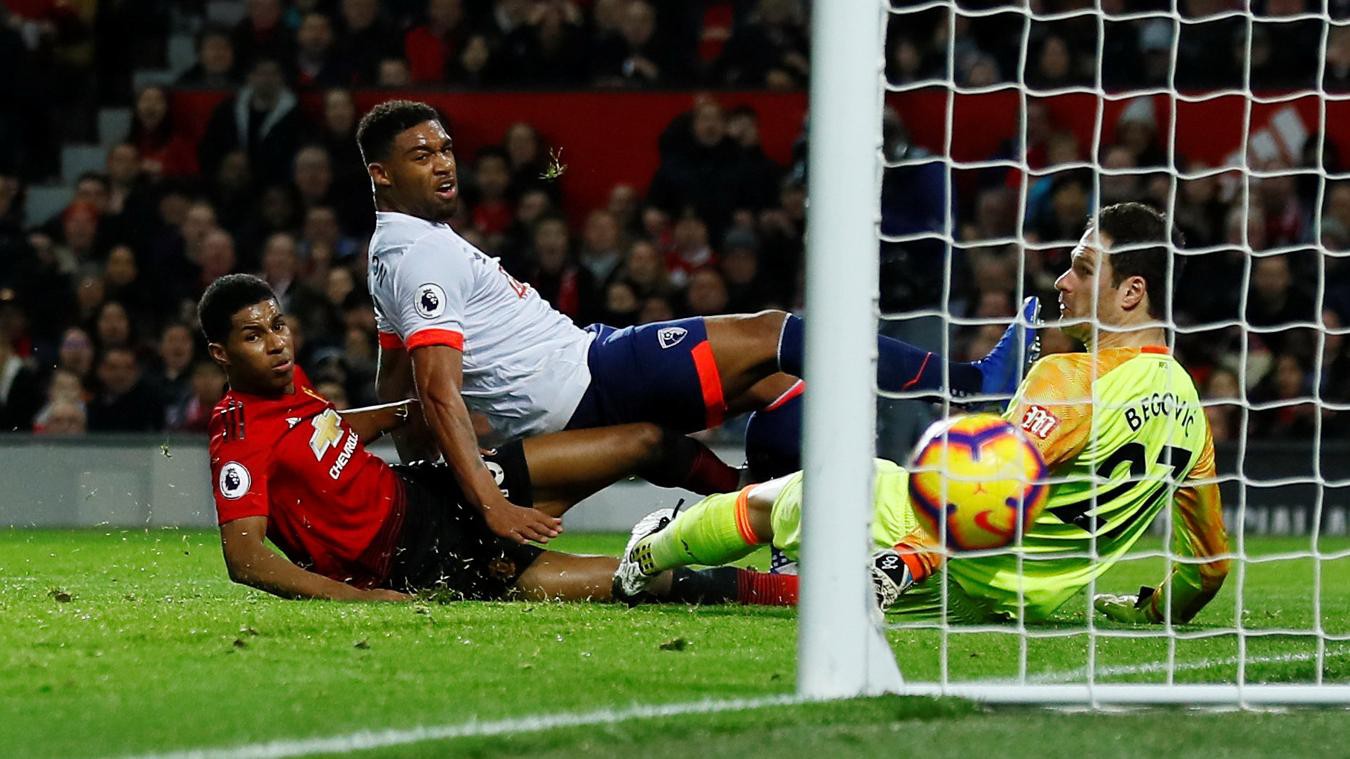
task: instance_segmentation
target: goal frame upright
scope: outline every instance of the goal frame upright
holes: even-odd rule
[[[874,474],[880,199],[884,37],[888,11],[885,3],[874,0],[837,0],[814,3],[812,25],[806,273],[805,377],[811,389],[805,396],[803,446],[804,500],[797,692],[805,698],[839,698],[899,691],[900,673],[883,633],[867,569]]]

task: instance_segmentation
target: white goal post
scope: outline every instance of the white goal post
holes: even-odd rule
[[[1036,631],[1019,622],[958,632],[1021,639],[1014,678],[964,680],[948,676],[948,624],[910,625],[941,634],[932,651],[894,653],[886,639],[887,626],[874,608],[869,572],[873,461],[876,450],[876,339],[878,320],[936,315],[944,323],[941,350],[953,348],[950,327],[997,323],[952,313],[950,256],[939,306],[895,315],[882,312],[879,297],[879,244],[929,240],[952,248],[962,243],[953,209],[956,172],[997,169],[1019,172],[1016,233],[994,242],[1018,249],[1017,278],[1027,275],[1021,251],[1036,250],[1041,241],[1027,234],[1028,185],[1051,172],[1028,162],[1028,101],[1063,95],[1093,97],[1095,124],[1085,158],[1058,167],[1092,172],[1092,199],[1102,199],[1103,178],[1166,175],[1169,232],[1175,222],[1180,182],[1211,178],[1237,182],[1242,264],[1240,307],[1245,315],[1256,260],[1315,248],[1322,256],[1315,296],[1319,315],[1326,289],[1325,262],[1350,255],[1323,247],[1323,208],[1334,180],[1350,182],[1350,174],[1332,174],[1321,164],[1271,171],[1261,154],[1298,152],[1289,135],[1304,130],[1309,146],[1322,153],[1327,141],[1328,103],[1350,103],[1348,94],[1329,94],[1324,86],[1329,36],[1350,21],[1329,16],[1322,1],[1308,3],[1313,12],[1276,18],[1256,17],[1251,4],[1204,18],[1187,17],[1174,1],[1168,10],[1136,10],[1134,4],[1099,0],[1090,7],[1049,13],[1035,0],[988,2],[871,0],[818,0],[812,4],[812,27],[806,277],[806,380],[803,453],[805,475],[797,693],[808,700],[888,693],[969,698],[994,703],[1084,706],[1167,704],[1222,706],[1350,705],[1350,682],[1325,682],[1330,643],[1350,657],[1350,633],[1323,628],[1323,562],[1350,559],[1350,551],[1324,553],[1318,545],[1326,489],[1350,487],[1350,480],[1331,482],[1322,475],[1322,422],[1313,428],[1311,476],[1238,483],[1240,494],[1228,513],[1232,569],[1222,593],[1236,598],[1235,612],[1204,632],[1179,631],[1170,620],[1147,631],[1096,627],[1088,593],[1085,622],[1078,628]],[[1311,624],[1262,627],[1248,622],[1247,568],[1271,560],[1246,554],[1247,490],[1304,482],[1317,490],[1309,510],[1310,547],[1278,557],[1311,562]],[[1253,88],[1253,29],[1267,23],[1315,22],[1322,25],[1314,86],[1272,93]],[[1219,20],[1246,26],[1240,86],[1206,91],[1177,89],[1178,56],[1184,27]],[[1295,245],[1261,245],[1250,239],[1251,184],[1276,175],[1313,177],[1317,184],[1310,239]],[[945,173],[943,226],[926,232],[883,236],[880,197],[884,170],[937,164]],[[1077,20],[1095,28],[1095,82],[1051,86],[1027,84],[1033,25]],[[1167,166],[1118,168],[1105,160],[1101,127],[1108,104],[1158,96],[1166,99],[1159,136]],[[997,83],[967,84],[958,78],[958,20],[1014,14],[1020,25],[1019,70]],[[1014,89],[1020,120],[1011,155],[976,159],[955,156],[957,98]],[[897,84],[887,81],[887,26],[903,15],[941,13],[947,26],[945,73]],[[945,111],[935,119],[944,130],[929,156],[899,159],[883,154],[882,112],[885,98],[925,89],[945,91]],[[1210,103],[1219,98],[1240,98],[1241,124],[1231,154],[1200,169],[1178,166],[1178,106]],[[1103,87],[1107,25],[1155,23],[1149,45],[1166,53],[1166,84],[1116,91]],[[1164,640],[1165,656],[1137,670],[1160,673],[1162,682],[1125,683],[1096,657],[1099,642]],[[1283,636],[1310,640],[1314,652],[1284,658],[1314,668],[1310,676],[1249,682],[1248,667],[1261,663],[1251,644]],[[1236,653],[1220,681],[1179,681],[1178,643],[1221,638],[1234,641]],[[1056,680],[1027,674],[1027,640],[1063,639],[1081,635],[1087,652],[1070,678]],[[1246,472],[1250,416],[1271,406],[1249,400],[1244,390],[1229,401],[1241,411],[1236,452],[1238,473]],[[1305,98],[1316,99],[1315,114],[1302,125],[1287,113],[1275,115],[1257,132],[1252,112]],[[938,677],[902,677],[908,657],[915,653],[942,657]],[[1318,333],[1314,377],[1322,377],[1322,346],[1330,334],[1347,335],[1317,320],[1295,324]],[[1322,400],[1321,379],[1313,379],[1310,394],[1292,400],[1343,413],[1350,407]],[[1244,346],[1236,373],[1241,387],[1249,387],[1249,357]],[[1166,326],[1178,335],[1200,330],[1177,322],[1169,308]],[[1274,329],[1253,326],[1240,316],[1244,336]],[[1188,257],[1227,249],[1215,246],[1179,252]],[[1163,27],[1171,31],[1168,48],[1157,47]],[[1156,557],[1175,562],[1170,543]],[[1346,30],[1346,66],[1350,69],[1350,30]],[[1169,509],[1156,522],[1171,527]]]
[[[804,401],[803,466],[805,474],[799,640],[798,693],[809,698],[834,698],[894,691],[900,687],[900,674],[882,632],[867,568],[875,438],[875,383],[879,252],[877,238],[879,219],[882,80],[881,71],[886,8],[875,0],[839,0],[814,4],[807,220],[806,305],[810,313],[805,332],[805,374],[812,386]]]

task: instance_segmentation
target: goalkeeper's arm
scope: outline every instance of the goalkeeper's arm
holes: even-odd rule
[[[1179,561],[1171,565],[1167,575],[1156,589],[1142,589],[1139,596],[1099,595],[1093,601],[1097,609],[1116,621],[1138,623],[1159,623],[1165,620],[1165,610],[1169,607],[1173,623],[1188,623],[1219,591],[1228,573],[1228,541],[1223,519],[1218,485],[1212,481],[1185,485],[1175,495],[1172,546]],[[1213,479],[1214,471],[1212,442],[1207,442],[1200,460],[1189,477],[1193,480]]]
[[[945,554],[940,545],[920,528],[916,528],[891,549],[886,549],[874,553],[871,571],[874,588],[879,606],[884,610],[894,604],[902,594],[915,584],[924,581],[942,566]]]

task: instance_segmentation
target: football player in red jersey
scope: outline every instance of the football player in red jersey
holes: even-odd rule
[[[497,537],[489,530],[480,512],[466,503],[448,466],[429,464],[392,467],[365,449],[365,442],[422,418],[414,400],[340,413],[314,390],[294,361],[290,332],[272,290],[259,277],[231,274],[211,284],[198,306],[211,357],[224,368],[231,388],[213,412],[210,424],[210,460],[225,562],[232,580],[284,597],[399,601],[417,589],[445,587],[469,599],[521,598],[571,600],[611,598],[611,581],[617,558],[564,554]],[[620,477],[645,472],[660,485],[661,472],[678,471],[690,461],[688,438],[664,436],[652,425],[564,432],[507,446],[489,454],[487,463],[510,498],[555,514]],[[737,600],[739,588],[752,587],[746,570],[676,573],[654,586],[654,595],[673,601],[710,602]],[[283,551],[284,558],[265,546],[265,536]]]

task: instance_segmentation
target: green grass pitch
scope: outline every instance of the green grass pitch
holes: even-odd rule
[[[2,531],[0,548],[0,757],[95,757],[206,749],[542,715],[580,714],[628,707],[790,694],[794,685],[795,613],[781,609],[537,604],[367,605],[281,601],[228,583],[214,533],[206,531]],[[983,707],[961,701],[887,698],[657,718],[412,742],[365,751],[362,756],[651,756],[904,756],[1197,756],[1344,755],[1350,724],[1345,710],[1299,710],[1250,714],[1157,710],[1107,714]],[[1307,559],[1248,564],[1243,622],[1251,629],[1311,629],[1314,624],[1314,565]],[[986,632],[948,636],[949,676],[955,680],[1016,676],[1018,637]],[[1307,682],[1315,676],[1314,641],[1302,636],[1249,637],[1248,682]],[[1162,681],[1165,640],[1108,638],[1098,640],[1096,659],[1108,682]],[[1232,635],[1177,642],[1178,681],[1233,682],[1237,644]],[[1033,637],[1025,648],[1028,676],[1043,682],[1069,682],[1087,659],[1085,637]],[[1319,604],[1322,628],[1332,635],[1350,633],[1350,557],[1322,563]],[[939,676],[938,632],[900,629],[889,633],[907,678],[928,680]],[[1127,591],[1159,579],[1160,562],[1156,559],[1122,563],[1100,585],[1102,590]],[[1187,633],[1234,624],[1235,574],[1220,596]],[[1350,682],[1350,643],[1331,642],[1322,674],[1327,682]],[[621,536],[568,536],[558,546],[575,551],[618,552]],[[1248,539],[1248,554],[1266,556],[1308,548],[1307,539]],[[1083,604],[1076,599],[1043,634],[1083,623]],[[1323,552],[1345,552],[1350,540],[1323,540]]]

